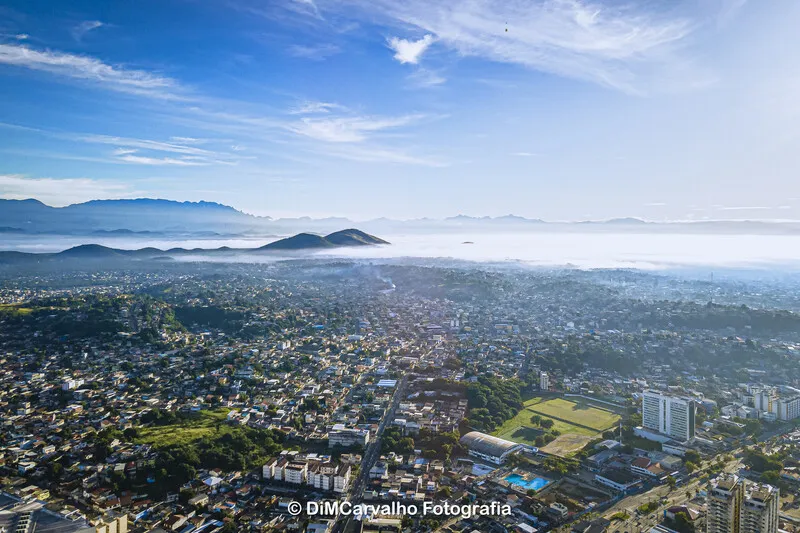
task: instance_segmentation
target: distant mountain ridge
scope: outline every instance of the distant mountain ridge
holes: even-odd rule
[[[157,199],[139,198],[140,199],[95,200],[63,207],[51,207],[35,199],[19,200],[0,199],[0,226],[18,228],[24,232],[41,233],[86,233],[99,231],[162,232],[191,232],[201,229],[207,231],[238,232],[271,219],[249,215],[228,206],[213,202],[181,202]]]
[[[255,216],[216,202],[181,202],[161,199],[140,198],[136,199],[97,200],[61,207],[51,207],[38,200],[0,200],[0,235],[67,235],[117,237],[146,237],[151,236],[196,237],[267,236],[290,235],[308,231],[309,235],[324,234],[356,223],[344,217],[313,218],[309,217],[277,218]],[[713,220],[709,221],[654,222],[632,217],[624,217],[598,221],[552,222],[510,214],[496,217],[485,216],[479,217],[461,214],[443,219],[421,218],[406,220],[395,220],[384,217],[358,223],[359,228],[371,233],[426,233],[529,232],[533,231],[564,232],[704,233],[745,234],[800,234],[800,222],[736,221]],[[319,247],[328,246],[321,238],[296,236],[297,242]]]

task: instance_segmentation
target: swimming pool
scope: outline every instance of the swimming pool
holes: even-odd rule
[[[527,480],[521,475],[513,473],[505,477],[504,480],[513,485],[523,488],[524,490],[528,490],[532,489],[538,491],[550,483],[550,480],[538,477],[528,480]]]

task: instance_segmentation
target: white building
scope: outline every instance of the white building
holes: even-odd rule
[[[369,431],[353,428],[347,428],[342,424],[336,424],[328,434],[329,446],[331,448],[338,446],[346,447],[357,446],[366,446],[369,442]]]
[[[780,420],[786,421],[793,420],[800,417],[800,396],[797,396],[785,399],[780,397],[775,404],[775,409],[777,417]]]
[[[307,478],[307,463],[298,463],[294,462],[287,465],[284,470],[285,481],[294,484],[303,484]]]
[[[777,420],[789,421],[800,417],[800,396],[784,398],[779,396],[777,390],[771,387],[752,386],[748,386],[748,393],[742,395],[743,400],[753,407],[757,411],[756,416],[760,418],[772,421]]]
[[[550,387],[549,378],[548,374],[545,372],[541,372],[540,377],[540,389],[543,390],[549,390]]]
[[[778,533],[779,503],[779,489],[768,485],[758,485],[754,484],[747,487],[741,508],[740,521],[740,533]]]
[[[462,436],[460,440],[461,444],[467,448],[469,455],[483,459],[499,465],[504,463],[509,456],[525,449],[524,445],[513,442],[480,432],[473,431]]]
[[[326,491],[332,491],[334,483],[333,480],[337,470],[337,466],[331,462],[311,465],[308,470],[308,484],[318,489]]]
[[[334,492],[345,494],[349,489],[349,483],[351,475],[352,470],[350,465],[344,464],[340,465],[334,477],[334,484],[333,488]]]
[[[666,395],[656,391],[644,391],[642,397],[642,407],[643,427],[650,430],[666,435],[681,442],[687,441],[695,437],[695,420],[696,406],[694,400]]]
[[[739,533],[739,526],[741,507],[744,495],[744,484],[742,479],[735,475],[720,477],[712,481],[710,490],[708,494],[707,533]]]

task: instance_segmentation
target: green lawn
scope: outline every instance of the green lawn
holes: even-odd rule
[[[543,428],[539,428],[531,420],[535,414],[553,421],[553,428],[559,431],[563,435],[582,435],[590,437],[596,437],[605,430],[614,426],[619,421],[619,416],[614,413],[577,402],[558,398],[547,399],[540,397],[534,397],[524,402],[525,408],[518,413],[514,418],[508,420],[492,434],[511,441],[533,445],[536,437],[543,432]]]
[[[527,408],[540,414],[564,421],[573,422],[577,425],[585,426],[601,432],[615,425],[619,421],[619,416],[612,412],[590,406],[584,403],[558,398],[555,398],[532,404]]]
[[[199,412],[192,418],[163,426],[153,426],[140,429],[138,438],[136,439],[138,443],[149,444],[158,447],[165,447],[188,444],[199,440],[204,437],[215,437],[231,431],[235,427],[225,423],[226,418],[231,408],[221,408],[214,410],[207,410]]]

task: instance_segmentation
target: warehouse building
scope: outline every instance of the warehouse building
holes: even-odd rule
[[[466,434],[460,440],[461,444],[467,448],[470,455],[486,460],[498,465],[504,463],[508,456],[521,451],[526,447],[524,445],[516,443],[483,433],[474,431]]]

